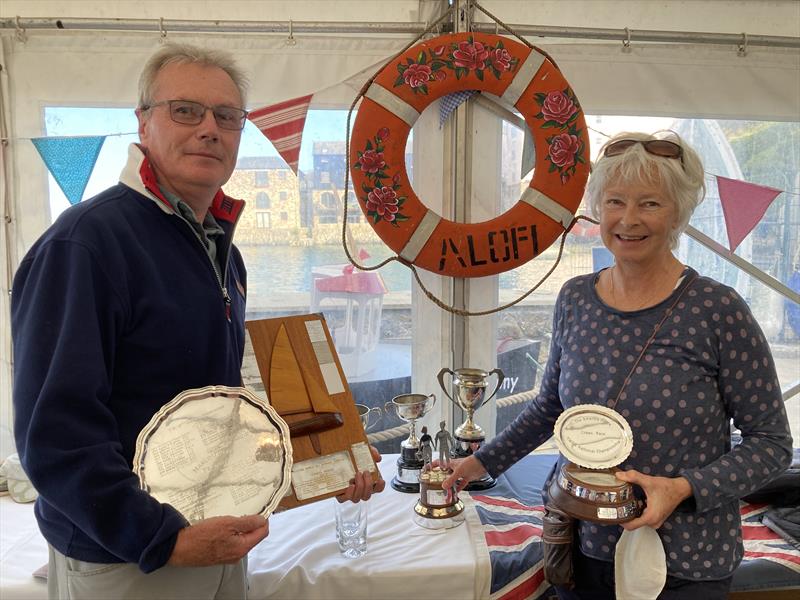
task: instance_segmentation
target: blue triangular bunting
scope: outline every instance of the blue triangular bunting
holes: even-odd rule
[[[440,130],[451,113],[461,104],[477,92],[477,90],[464,90],[462,91],[452,93],[441,98],[440,103],[440,114],[439,116]]]
[[[34,138],[30,139],[44,161],[48,169],[71,204],[77,204],[81,200],[103,144],[106,136],[82,136],[80,137],[54,137]]]

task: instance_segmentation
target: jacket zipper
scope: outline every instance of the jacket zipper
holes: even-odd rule
[[[230,248],[232,244],[233,233],[240,217],[242,212],[238,215],[231,231],[230,240],[228,244],[225,259],[225,266],[224,273],[221,275],[217,266],[208,254],[208,251],[198,233],[193,226],[180,216],[177,212],[173,211],[174,216],[180,219],[190,229],[201,246],[203,251],[211,266],[216,280],[222,294],[224,304],[225,316],[228,322],[231,323],[231,309],[232,301],[226,286],[228,271],[228,263]]]

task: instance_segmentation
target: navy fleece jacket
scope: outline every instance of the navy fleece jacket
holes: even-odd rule
[[[187,523],[176,510],[141,491],[131,467],[138,433],[162,406],[183,390],[211,385],[241,386],[240,369],[243,355],[246,275],[240,254],[230,241],[243,204],[218,193],[210,210],[227,234],[218,246],[225,273],[221,282],[195,232],[160,195],[151,168],[138,146],[132,145],[120,184],[65,211],[28,252],[15,275],[12,297],[12,330],[15,360],[14,397],[16,442],[25,470],[40,495],[34,511],[45,539],[64,556],[100,563],[132,562],[148,573],[164,565],[173,551],[177,534]]]

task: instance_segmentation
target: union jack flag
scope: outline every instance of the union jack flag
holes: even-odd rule
[[[543,565],[543,553],[541,544],[543,508],[540,488],[556,457],[528,456],[499,479],[496,486],[488,490],[471,492],[471,497],[483,527],[491,565],[490,600],[511,600],[534,599],[543,596],[551,586],[544,580]],[[522,476],[514,477],[515,472]]]
[[[557,457],[548,455],[532,455],[526,457],[499,478],[496,487],[483,491],[475,491],[470,494],[483,528],[483,533],[489,553],[491,571],[490,600],[516,600],[540,598],[553,592],[543,573],[543,555],[541,542],[543,509],[540,489]],[[745,552],[744,560],[734,576],[733,591],[762,590],[798,585],[800,571],[800,552],[778,534],[762,524],[761,520],[770,505],[742,503],[740,510],[742,521],[742,534]]]
[[[754,560],[766,560],[780,565],[800,575],[800,552],[778,534],[761,523],[764,514],[770,507],[766,504],[752,504],[742,503],[740,509],[742,524],[742,533],[745,552],[744,563]]]

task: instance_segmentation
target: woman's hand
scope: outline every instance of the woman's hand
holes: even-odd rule
[[[473,455],[462,459],[454,459],[450,461],[449,466],[453,472],[442,484],[442,488],[448,492],[453,488],[456,494],[464,489],[470,481],[478,479],[486,475],[487,471],[477,458]]]
[[[625,530],[633,530],[643,526],[648,526],[657,530],[674,511],[681,502],[692,495],[692,490],[688,481],[682,476],[673,478],[649,476],[634,470],[616,472],[616,478],[639,486],[644,490],[647,500],[647,505],[641,516],[621,525]]]

